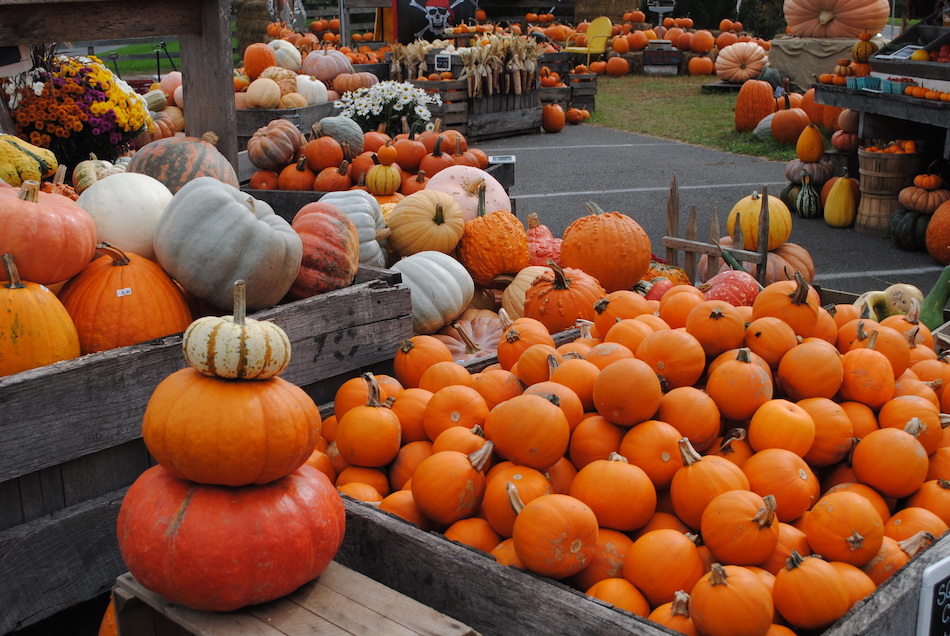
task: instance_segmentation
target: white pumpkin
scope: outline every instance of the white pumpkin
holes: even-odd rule
[[[434,251],[424,251],[402,258],[390,268],[401,273],[403,282],[410,288],[412,309],[413,329],[416,334],[431,334],[436,332],[461,314],[471,301],[474,295],[474,283],[468,271],[455,259],[443,253]]]
[[[317,105],[326,103],[328,100],[328,90],[325,84],[321,81],[311,76],[307,75],[298,74],[296,78],[296,91],[306,98],[308,105]]]
[[[478,214],[478,188],[481,183],[485,183],[486,187],[485,199],[486,205],[486,213],[501,211],[511,212],[511,201],[501,183],[488,172],[472,166],[456,165],[441,170],[430,179],[426,185],[425,190],[437,190],[448,194],[460,204],[465,221],[474,219]]]
[[[84,190],[77,200],[77,204],[88,212],[96,226],[97,242],[107,241],[125,252],[130,252],[151,260],[156,260],[153,242],[156,226],[174,194],[162,183],[149,175],[126,172],[119,172],[94,183]]]
[[[383,216],[380,204],[374,197],[364,190],[348,190],[326,193],[318,200],[335,205],[350,217],[356,227],[360,242],[359,259],[360,264],[373,267],[385,267],[387,258],[389,229]]]
[[[302,59],[301,53],[294,45],[287,41],[282,39],[276,39],[268,43],[269,47],[274,50],[277,65],[296,72],[300,70]]]

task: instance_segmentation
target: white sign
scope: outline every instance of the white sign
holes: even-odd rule
[[[933,634],[942,634],[950,633],[950,557],[946,557],[929,566],[922,573],[919,599],[916,636],[929,636]]]

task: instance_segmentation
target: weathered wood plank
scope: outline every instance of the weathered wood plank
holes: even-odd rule
[[[610,633],[669,634],[673,632],[631,614],[590,598],[559,583],[501,565],[485,554],[434,534],[426,533],[406,522],[344,496],[347,515],[347,531],[337,561],[468,625],[481,633],[512,636],[535,634],[605,634]]]
[[[185,366],[180,349],[180,334],[139,345],[93,354],[0,379],[0,482],[136,439],[140,436],[141,418],[153,389],[167,375]],[[295,355],[284,376],[287,380],[302,385],[392,357],[396,343],[411,334],[409,289],[403,285],[393,286],[381,281],[370,281],[253,314],[255,319],[271,319],[287,331]]]
[[[114,38],[117,33],[139,36],[161,36],[171,34],[201,34],[200,3],[193,0],[170,0],[160,3],[131,3],[120,0],[87,0],[79,1],[57,0],[41,2],[17,0],[1,0],[0,5],[0,41],[4,44],[26,44],[46,42],[65,42]]]
[[[65,463],[60,466],[64,496],[64,506],[68,507],[128,486],[143,472],[150,467],[149,454],[141,437]]]
[[[191,0],[190,4],[196,4],[200,10],[196,20],[201,29],[180,32],[181,68],[183,83],[183,93],[189,105],[189,113],[185,123],[185,134],[199,138],[209,130],[218,136],[216,147],[228,160],[237,169],[238,145],[236,130],[236,110],[233,94],[233,63],[230,0],[202,0],[199,4]],[[163,7],[164,3],[148,3],[157,8]]]
[[[39,621],[67,608],[95,597],[107,591],[126,568],[118,552],[115,525],[119,507],[125,491],[121,490],[0,532],[0,615],[0,633],[5,633]]]

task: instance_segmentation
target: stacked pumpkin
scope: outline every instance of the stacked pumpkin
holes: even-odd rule
[[[498,362],[474,374],[452,361],[451,351],[433,337],[416,336],[403,343],[394,355],[394,375],[350,380],[341,388],[323,430],[330,446],[313,458],[343,491],[419,526],[489,553],[499,562],[559,580],[607,603],[687,633],[734,634],[739,623],[762,635],[777,621],[802,630],[819,630],[834,622],[948,528],[950,518],[946,439],[938,418],[950,399],[932,379],[950,377],[950,368],[936,357],[929,331],[911,314],[863,320],[856,305],[837,305],[833,314],[820,306],[817,293],[801,277],[768,285],[742,305],[706,298],[698,288],[679,284],[653,302],[625,289],[604,294],[591,303],[594,336],[556,346],[547,327],[525,316],[507,324],[496,349]],[[526,308],[557,292],[550,291],[527,299]],[[581,277],[553,268],[556,280]],[[383,397],[392,402],[389,410],[375,406]]]
[[[280,326],[245,318],[244,281],[234,285],[234,315],[202,318],[188,326],[183,343],[187,367],[163,379],[151,396],[143,418],[143,437],[149,451],[159,463],[142,474],[129,489],[122,502],[117,523],[119,550],[130,571],[144,586],[173,602],[204,611],[228,611],[284,596],[319,575],[329,564],[342,542],[345,522],[342,502],[325,474],[305,464],[320,439],[321,419],[317,407],[303,390],[279,377],[290,361],[290,342]]]
[[[180,71],[172,71],[163,76],[159,81],[152,84],[149,91],[143,96],[149,111],[151,122],[149,131],[143,133],[136,139],[136,143],[139,148],[150,141],[174,136],[184,131],[185,124],[184,101],[182,82],[182,75]]]

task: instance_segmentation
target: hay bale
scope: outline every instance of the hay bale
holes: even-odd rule
[[[274,20],[270,13],[267,0],[233,0],[235,14],[237,45],[237,54],[242,57],[245,49],[251,44],[258,42],[266,42],[271,39],[267,34],[267,24]]]

